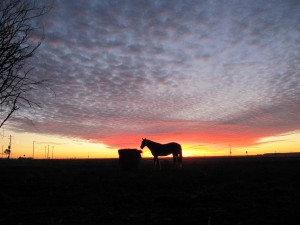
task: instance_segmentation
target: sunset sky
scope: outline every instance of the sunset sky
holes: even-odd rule
[[[13,158],[25,154],[31,157],[33,146],[35,140],[36,157],[43,158],[49,147],[56,158],[105,157],[118,157],[117,148],[139,148],[142,137],[163,143],[174,141],[183,145],[183,155],[228,155],[231,144],[233,155],[255,154],[271,152],[285,152],[300,151],[300,0],[244,0],[206,0],[183,1],[179,0],[165,1],[143,0],[106,0],[80,1],[54,0],[51,12],[44,16],[39,23],[43,28],[38,32],[44,32],[45,39],[33,58],[28,63],[35,68],[31,75],[39,79],[49,79],[48,85],[33,93],[33,98],[42,104],[42,108],[33,111],[21,110],[4,126],[2,144],[7,147],[9,135],[13,135],[12,144]],[[143,156],[150,156],[150,151],[145,147]]]

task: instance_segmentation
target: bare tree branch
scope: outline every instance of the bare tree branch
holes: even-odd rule
[[[49,11],[49,7],[44,6],[33,0],[2,0],[0,3],[0,128],[9,119],[14,112],[23,107],[39,107],[39,103],[32,101],[29,97],[29,93],[45,82],[42,80],[35,80],[29,77],[32,69],[27,69],[27,60],[32,57],[41,44],[45,36],[42,35],[39,42],[35,43],[30,39],[33,38],[34,32],[36,28],[33,25],[33,20],[42,16]]]

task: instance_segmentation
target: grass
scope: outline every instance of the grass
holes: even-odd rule
[[[162,160],[162,171],[153,170],[152,159],[142,159],[138,171],[122,171],[118,164],[118,159],[80,160],[0,160],[0,166],[0,197],[1,211],[0,224],[137,224],[171,224],[178,223],[204,225],[225,224],[291,224],[300,217],[300,182],[299,178],[300,168],[300,158],[294,157],[263,158],[259,157],[222,157],[218,158],[184,158],[182,170],[174,168],[170,159]]]

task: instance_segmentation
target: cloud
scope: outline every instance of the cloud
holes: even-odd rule
[[[33,114],[29,111],[20,112],[15,129],[27,131],[83,138],[115,146],[132,141],[139,141],[140,135],[167,139],[172,137],[189,142],[210,142],[235,143],[240,145],[255,144],[260,138],[300,129],[300,119],[298,113],[300,108],[299,49],[300,34],[299,19],[300,5],[289,1],[274,1],[274,5],[263,1],[232,1],[224,3],[217,1],[139,1],[127,0],[125,1],[96,1],[82,2],[55,1],[53,11],[43,19],[46,38],[31,63],[35,68],[33,77],[50,79],[49,86],[55,92],[55,96],[47,89],[37,90],[33,98],[43,103],[43,108]],[[32,120],[35,126],[29,124],[28,119]]]

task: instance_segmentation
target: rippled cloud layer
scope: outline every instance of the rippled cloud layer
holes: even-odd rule
[[[153,137],[164,141],[175,140],[187,142],[212,143],[233,143],[241,146],[255,144],[260,138],[300,130],[300,2],[281,0],[273,1],[179,1],[126,0],[114,1],[60,1],[56,0],[52,11],[42,21],[46,38],[34,59],[31,63],[35,66],[34,75],[40,78],[50,79],[49,87],[55,92],[55,97],[50,90],[41,90],[34,97],[43,104],[43,108],[33,114],[16,118],[17,123],[15,128],[21,131],[45,133],[82,138],[118,147],[137,143],[141,137]]]

